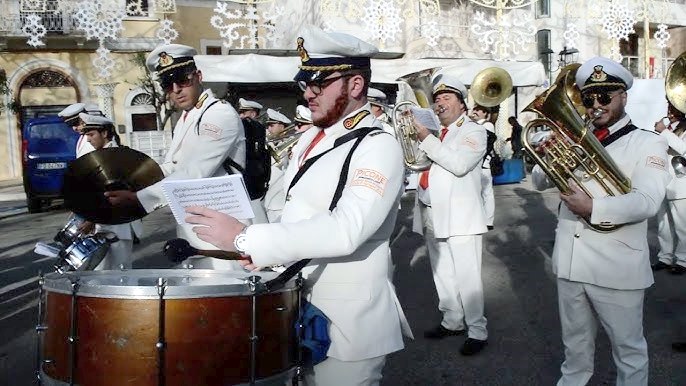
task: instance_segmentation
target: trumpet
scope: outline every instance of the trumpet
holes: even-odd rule
[[[280,164],[288,155],[292,149],[297,143],[303,133],[303,132],[296,132],[296,125],[288,125],[285,130],[269,139],[268,137],[267,145],[267,149],[275,162],[275,163]]]

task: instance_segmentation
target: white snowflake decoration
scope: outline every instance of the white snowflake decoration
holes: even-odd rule
[[[436,47],[440,38],[442,37],[441,31],[438,26],[438,24],[435,20],[428,22],[422,26],[422,34],[427,40],[427,45],[431,47]]]
[[[514,15],[510,12],[503,14],[499,22],[494,18],[486,16],[485,12],[477,11],[474,15],[474,22],[471,26],[471,32],[475,34],[481,44],[482,50],[486,53],[490,53],[495,60],[512,60],[512,56],[519,54],[533,43],[536,31],[531,15],[527,13],[519,13]]]
[[[274,46],[277,40],[282,37],[277,35],[276,22],[284,12],[284,7],[273,6],[269,9],[262,12],[259,12],[256,6],[241,7],[243,9],[230,9],[227,2],[218,1],[214,10],[215,13],[210,20],[211,25],[219,31],[225,47],[232,48],[238,43],[238,48],[257,48],[263,45]],[[262,34],[258,33],[261,31],[265,32]]]
[[[110,54],[110,50],[101,45],[96,51],[97,56],[92,62],[97,76],[102,79],[105,80],[109,79],[112,73],[116,66],[116,61],[112,58]]]
[[[123,18],[127,16],[124,8],[119,6],[116,2],[112,3],[104,1],[87,1],[80,2],[79,8],[75,15],[77,28],[84,31],[87,39],[97,39],[101,42],[108,38],[112,39],[116,39],[119,33],[123,28],[122,24]]]
[[[658,47],[663,48],[665,48],[670,38],[670,34],[667,29],[667,25],[663,24],[659,24],[658,27],[657,31],[655,32],[654,37],[656,39]]]
[[[146,13],[143,7],[143,0],[129,0],[129,1],[126,6],[126,13],[130,16],[146,16]]]
[[[364,8],[365,14],[362,20],[366,25],[367,31],[371,33],[372,38],[379,40],[383,45],[388,41],[395,41],[397,36],[400,32],[400,26],[402,23],[401,12],[393,0],[371,0],[369,6]]]
[[[46,29],[41,22],[40,16],[36,14],[29,14],[26,18],[26,22],[22,28],[22,32],[29,37],[27,43],[33,47],[44,46],[45,44],[42,39],[46,34]]]
[[[179,34],[173,27],[173,20],[164,19],[160,22],[160,26],[156,32],[156,37],[164,42],[164,44],[169,44],[173,41],[178,38]]]
[[[577,47],[577,43],[581,36],[577,26],[575,23],[569,23],[566,29],[563,34],[565,42],[565,47],[569,48],[573,48]]]
[[[633,27],[636,21],[632,10],[628,6],[615,3],[611,3],[603,17],[602,24],[602,28],[609,38],[619,40],[628,38],[629,34],[634,33],[634,29]]]
[[[609,58],[617,62],[621,63],[623,59],[623,55],[622,55],[618,46],[614,45],[615,46],[611,47]]]

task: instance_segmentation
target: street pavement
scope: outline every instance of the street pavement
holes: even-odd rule
[[[414,332],[415,340],[407,339],[405,349],[389,356],[382,385],[553,385],[556,381],[563,356],[557,307],[555,281],[551,271],[550,256],[553,246],[558,196],[555,191],[535,192],[526,180],[518,184],[496,186],[496,228],[485,235],[482,273],[490,342],[483,352],[473,357],[462,357],[458,351],[465,337],[452,337],[437,341],[423,339],[423,331],[441,322],[431,271],[422,237],[411,232],[413,193],[404,196],[397,224],[399,232],[392,245],[393,259],[396,266],[394,280],[400,301]],[[21,186],[0,186],[0,385],[32,385],[35,364],[37,272],[51,272],[52,259],[40,257],[31,251],[37,241],[49,241],[67,221],[68,213],[56,207],[45,213],[27,214],[21,198]],[[650,351],[650,385],[686,385],[685,354],[672,353],[670,346],[672,341],[686,338],[686,294],[683,277],[657,272],[655,285],[646,292],[644,328]],[[160,252],[165,241],[175,237],[173,218],[168,210],[162,209],[143,219],[145,234],[140,245],[134,246],[134,268],[171,268]],[[600,328],[596,351],[596,369],[590,385],[612,385],[616,375],[607,338]],[[655,223],[651,220],[649,237],[652,257],[656,251]]]

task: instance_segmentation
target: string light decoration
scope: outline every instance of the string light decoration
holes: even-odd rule
[[[371,0],[369,6],[364,8],[365,15],[362,19],[367,29],[371,34],[372,38],[378,40],[381,44],[381,49],[387,41],[395,41],[398,35],[401,31],[400,27],[403,21],[401,17],[401,11],[394,0]]]
[[[232,1],[218,1],[214,10],[215,13],[210,20],[210,24],[219,31],[220,35],[223,39],[223,45],[228,48],[255,48],[275,46],[280,39],[276,26],[284,11],[284,7],[278,6],[271,1],[263,0],[250,1],[246,0]],[[242,5],[237,10],[229,7],[230,2]],[[272,3],[270,8],[265,9],[257,5]]]
[[[32,13],[27,16],[24,24],[22,28],[22,32],[29,37],[27,44],[33,47],[44,46],[45,44],[42,39],[46,34],[46,29],[42,23],[39,15]]]
[[[472,4],[496,10],[495,17],[488,16],[482,11],[476,11],[470,29],[480,43],[483,52],[490,54],[496,60],[512,60],[514,55],[518,55],[531,47],[535,37],[536,30],[531,13],[527,12],[517,12],[516,9],[529,6],[537,0],[470,0]]]
[[[164,44],[169,44],[178,38],[179,34],[173,27],[173,20],[164,19],[160,21],[160,28],[157,29],[156,33],[156,37],[164,42]]]
[[[176,0],[152,0],[152,8],[156,14],[173,14],[177,12]]]

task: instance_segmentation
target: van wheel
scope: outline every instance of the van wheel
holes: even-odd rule
[[[29,213],[40,213],[42,210],[42,205],[41,199],[33,197],[29,195],[27,195],[27,208]]]

